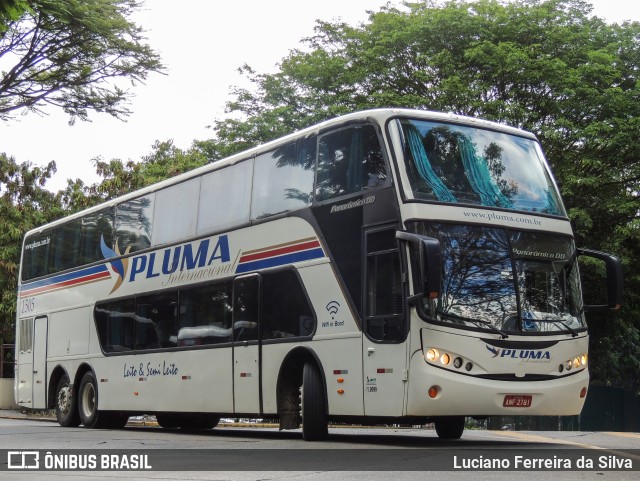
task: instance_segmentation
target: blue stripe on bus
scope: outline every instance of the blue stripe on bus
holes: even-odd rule
[[[287,264],[309,260],[320,258],[324,257],[324,251],[320,248],[294,253],[293,253],[275,257],[239,264],[236,270],[236,273],[242,273],[266,268],[275,267]]]
[[[105,264],[98,265],[77,271],[56,276],[22,285],[20,290],[29,290],[52,285],[98,273],[108,272],[108,268]]]

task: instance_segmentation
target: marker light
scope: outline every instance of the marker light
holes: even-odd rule
[[[441,355],[440,360],[441,363],[446,366],[447,365],[450,363],[450,356],[446,353],[445,353]]]
[[[435,362],[440,356],[438,350],[432,348],[428,350],[425,356],[426,360],[430,362]]]
[[[584,398],[586,396],[587,392],[587,387],[583,387],[581,391],[580,392],[580,398]]]
[[[440,388],[437,386],[432,386],[428,389],[428,393],[429,397],[433,399],[436,398],[440,391]]]
[[[588,356],[587,354],[583,354],[581,357],[581,364],[584,366],[586,366],[588,360]]]

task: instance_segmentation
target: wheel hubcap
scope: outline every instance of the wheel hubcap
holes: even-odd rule
[[[95,411],[95,391],[93,385],[89,384],[86,384],[83,390],[82,397],[82,406],[83,412],[86,418],[91,417]]]
[[[70,390],[68,386],[63,386],[60,390],[58,394],[58,407],[59,411],[63,414],[68,414],[70,407],[70,398],[71,400]]]

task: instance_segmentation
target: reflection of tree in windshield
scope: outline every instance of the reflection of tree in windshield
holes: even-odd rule
[[[582,303],[577,270],[575,266],[575,250],[571,238],[548,234],[475,226],[416,222],[409,226],[411,230],[421,235],[438,239],[442,250],[443,269],[441,293],[437,303],[425,306],[429,315],[441,321],[469,326],[487,322],[495,328],[510,332],[549,332],[570,331],[584,327],[584,318],[581,308]]]
[[[511,263],[508,253],[508,242],[503,232],[493,229],[450,228],[445,232],[440,231],[439,237],[443,251],[445,277],[442,294],[438,308],[438,312],[491,323],[500,329],[507,318],[516,314],[516,302]]]
[[[457,131],[453,131],[447,126],[441,126],[429,130],[424,139],[425,150],[434,170],[456,197],[460,201],[479,203],[483,205],[507,207],[513,206],[510,199],[516,195],[518,191],[517,185],[513,179],[502,179],[505,167],[502,161],[502,149],[497,143],[492,142],[485,148],[484,155],[478,155],[477,147],[469,136]]]

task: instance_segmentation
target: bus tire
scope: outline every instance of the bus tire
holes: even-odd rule
[[[302,421],[302,430],[304,441],[316,441],[325,439],[328,435],[328,427],[326,411],[326,398],[323,381],[319,370],[314,363],[305,363],[303,370],[303,377],[301,407]]]
[[[62,427],[76,427],[80,425],[81,421],[77,408],[76,397],[73,392],[70,383],[70,379],[65,373],[58,382],[56,389],[56,403],[55,410],[57,420]]]
[[[109,419],[108,413],[98,411],[98,388],[95,376],[90,370],[83,375],[78,392],[78,409],[81,421],[85,428],[91,429],[107,427]]]
[[[435,428],[438,437],[442,439],[459,439],[462,435],[465,425],[465,416],[442,416],[444,417],[439,417],[434,420]]]
[[[166,429],[176,429],[180,427],[178,419],[175,415],[167,414],[157,414],[156,417],[159,426]]]
[[[219,421],[219,417],[210,415],[185,415],[177,419],[179,427],[184,430],[207,430],[212,429],[217,425]]]
[[[128,424],[129,415],[125,413],[114,411],[115,412],[104,413],[100,413],[101,416],[107,415],[107,421],[105,427],[112,429],[122,429]]]

